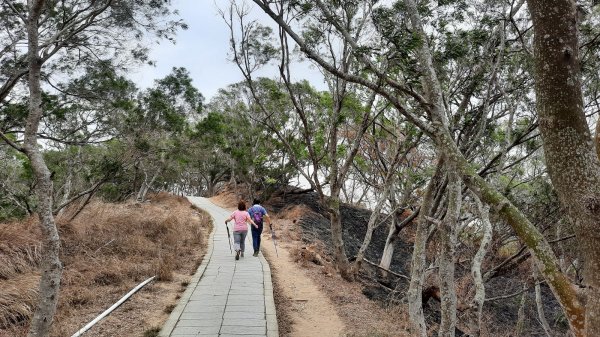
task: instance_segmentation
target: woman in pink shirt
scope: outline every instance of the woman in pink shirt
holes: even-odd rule
[[[257,228],[258,227],[251,218],[246,210],[245,202],[241,201],[238,204],[238,210],[234,211],[231,215],[225,222],[226,226],[229,221],[234,220],[233,237],[234,235],[234,248],[236,252],[235,260],[239,260],[240,253],[242,257],[244,257],[245,243],[245,239],[247,235],[248,230],[247,223],[250,223]]]

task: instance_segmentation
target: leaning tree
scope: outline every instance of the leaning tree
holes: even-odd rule
[[[56,310],[62,267],[59,257],[60,243],[53,215],[53,186],[51,174],[44,159],[39,140],[40,124],[45,115],[43,101],[44,90],[50,90],[54,78],[65,78],[77,73],[83,65],[98,61],[107,61],[116,67],[124,67],[133,60],[143,61],[147,59],[147,49],[141,44],[131,42],[141,40],[149,32],[160,38],[170,38],[177,29],[183,26],[181,22],[164,19],[172,14],[169,1],[159,2],[121,1],[107,0],[90,2],[77,0],[59,1],[29,0],[25,1],[2,1],[0,8],[0,21],[3,27],[0,51],[2,66],[0,70],[0,104],[4,105],[26,94],[28,105],[23,129],[17,131],[18,137],[2,132],[0,136],[8,145],[26,155],[31,165],[35,181],[37,201],[35,211],[39,217],[43,236],[44,258],[41,266],[42,274],[40,282],[39,299],[29,331],[29,336],[47,336]]]
[[[517,20],[512,19],[524,8],[525,1],[511,2],[510,6],[498,5],[488,16],[489,2],[468,3],[459,1],[453,15],[444,15],[445,6],[452,7],[454,2],[443,3],[436,11],[427,3],[418,3],[413,0],[398,1],[389,6],[382,4],[375,5],[395,13],[394,23],[401,28],[382,31],[366,40],[357,31],[360,27],[344,21],[339,12],[372,6],[373,2],[273,1],[253,0],[256,4],[280,26],[282,33],[291,38],[305,55],[327,72],[373,91],[390,102],[398,112],[430,138],[439,156],[438,170],[425,194],[418,225],[412,268],[412,279],[408,294],[410,315],[413,335],[426,336],[426,330],[421,301],[424,261],[424,246],[429,226],[434,225],[443,235],[439,274],[442,279],[442,316],[440,335],[453,336],[456,322],[456,298],[453,287],[453,265],[455,230],[461,205],[463,184],[507,223],[530,251],[540,272],[562,307],[573,333],[578,336],[596,336],[600,325],[597,290],[599,250],[595,233],[598,226],[598,161],[586,118],[580,76],[579,48],[594,54],[595,39],[590,39],[584,47],[578,43],[578,26],[586,11],[571,0],[541,1],[534,0],[526,1],[532,18],[521,15]],[[536,109],[547,168],[553,185],[580,241],[584,267],[584,288],[574,284],[560,267],[560,263],[548,241],[522,210],[497,189],[488,176],[489,164],[475,160],[479,142],[486,129],[491,104],[509,93],[496,80],[520,74],[507,74],[506,42],[526,61],[532,59],[535,81]],[[455,83],[451,76],[459,69],[440,58],[439,43],[452,34],[437,34],[441,30],[449,31],[449,25],[459,22],[467,14],[481,19],[483,23],[498,22],[487,30],[479,30],[491,42],[486,46],[481,44],[473,50],[484,52]],[[311,35],[305,32],[299,33],[298,21],[308,18],[327,23],[350,47],[350,52],[361,66],[362,73],[358,74],[342,69],[326,57]],[[517,135],[505,137],[504,145],[492,165],[504,162]],[[432,203],[442,187],[445,191],[443,199],[445,211],[431,217]],[[528,29],[521,31],[521,22],[533,22],[533,55],[527,41]],[[392,60],[398,66],[395,71],[381,71],[381,60]],[[454,91],[456,83],[473,83],[467,90]],[[536,129],[538,123],[531,123],[528,133]],[[480,96],[482,82],[488,89]],[[518,72],[531,72],[531,68],[523,67]],[[451,29],[458,32],[462,27],[455,25]],[[525,95],[517,99],[523,101],[529,98]],[[481,107],[471,111],[472,105]]]

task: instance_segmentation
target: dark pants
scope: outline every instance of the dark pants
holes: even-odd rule
[[[257,223],[258,227],[258,228],[253,227],[255,226],[251,226],[251,231],[253,242],[253,246],[254,252],[258,252],[260,248],[261,236],[261,234],[263,230],[263,224],[261,223]]]

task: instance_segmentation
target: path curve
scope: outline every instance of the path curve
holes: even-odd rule
[[[247,236],[245,257],[236,262],[230,251],[224,220],[229,216],[231,212],[217,206],[205,198],[187,197],[193,204],[209,213],[213,219],[214,227],[208,241],[207,253],[187,288],[159,334],[160,337],[224,336],[274,337],[279,335],[275,310],[270,269],[268,263],[260,253],[258,258],[252,256],[251,235]]]

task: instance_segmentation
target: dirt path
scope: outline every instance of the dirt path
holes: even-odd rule
[[[344,281],[335,270],[323,242],[316,238],[305,240],[298,220],[310,210],[303,205],[290,205],[278,214],[271,214],[275,224],[279,254],[276,258],[268,227],[264,230],[261,248],[271,267],[280,336],[285,337],[290,336],[363,337],[367,336],[390,337],[409,337],[406,327],[407,317],[401,306],[396,306],[371,300],[364,294],[366,283]],[[237,196],[228,192],[211,199],[222,207],[233,209],[236,204]]]
[[[279,324],[280,337],[294,337],[317,336],[331,337],[340,336],[345,329],[344,325],[330,299],[299,265],[292,260],[288,250],[289,244],[278,242],[278,258],[276,255],[274,247],[270,237],[270,233],[266,225],[262,237],[261,250],[270,264],[275,291],[275,299]],[[222,197],[216,197],[209,200],[222,207],[232,210],[232,200]]]
[[[310,336],[339,336],[345,328],[334,307],[329,299],[312,280],[291,258],[286,245],[278,246],[278,258],[276,255],[274,247],[270,237],[265,234],[261,243],[262,251],[270,264],[274,281],[277,285],[280,292],[276,295],[276,303],[284,304],[285,308],[278,308],[278,312],[283,310],[290,318],[293,324],[288,328],[280,327],[281,336],[299,337]]]

